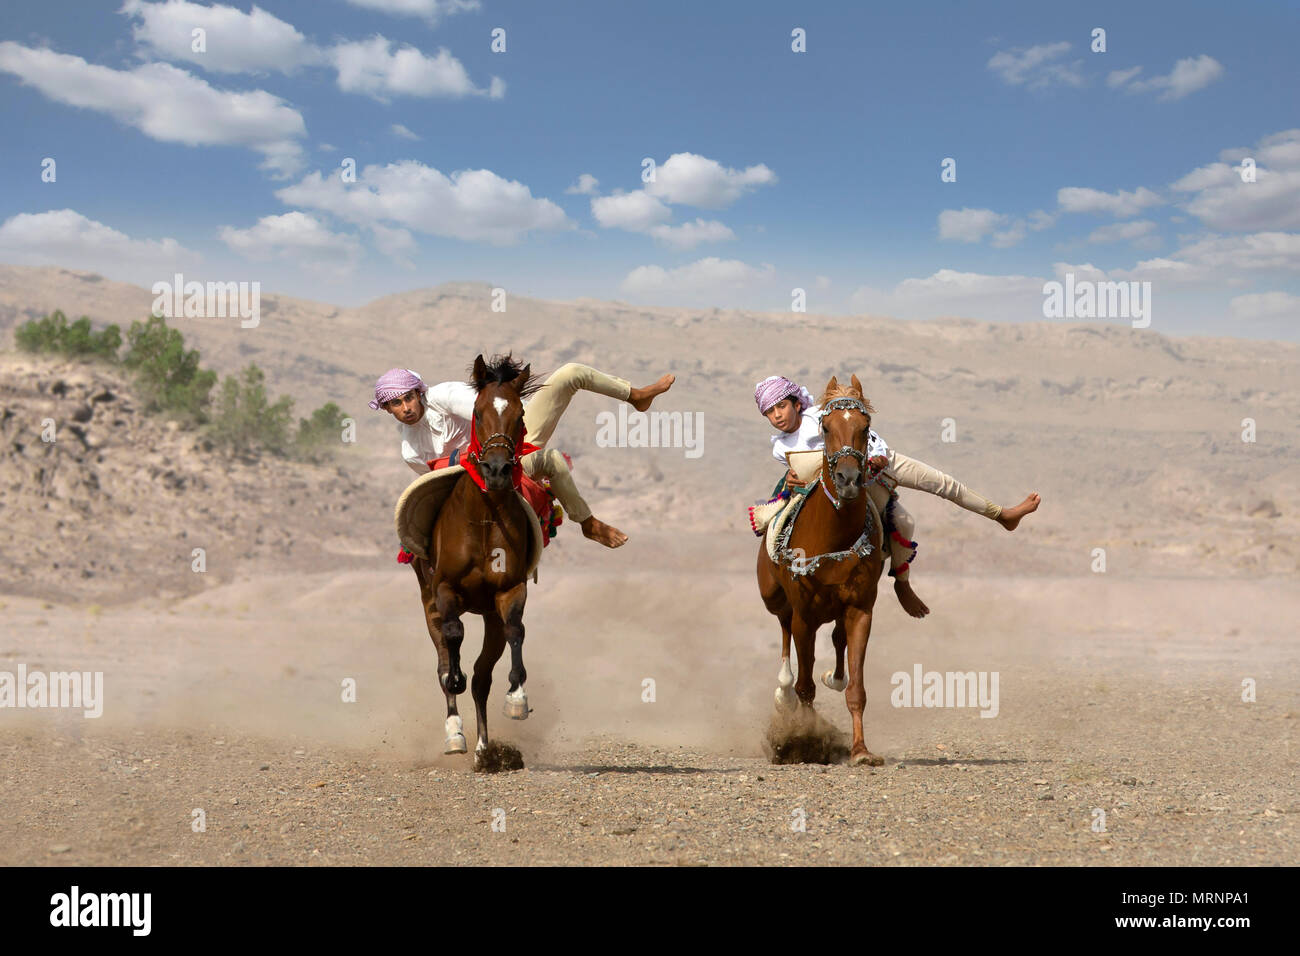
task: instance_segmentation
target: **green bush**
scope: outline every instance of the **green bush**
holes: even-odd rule
[[[292,398],[283,395],[272,405],[267,398],[263,372],[255,365],[246,366],[238,376],[225,377],[215,398],[211,394],[218,381],[217,372],[201,369],[198,349],[186,349],[181,331],[168,327],[163,316],[153,315],[145,322],[133,322],[127,334],[127,350],[119,363],[132,373],[146,412],[161,412],[193,424],[211,422],[210,435],[215,444],[227,451],[246,455],[264,451],[315,462],[327,458],[339,441],[343,411],[331,401],[299,421],[296,433],[292,425]],[[122,337],[116,324],[95,333],[84,316],[69,326],[65,314],[57,310],[43,318],[27,322],[15,331],[16,345],[24,351],[117,363]]]
[[[248,455],[261,450],[284,456],[290,451],[291,414],[293,400],[288,396],[282,396],[273,404],[268,403],[264,383],[264,373],[254,364],[249,364],[238,377],[228,376],[223,379],[213,408],[211,436],[215,444],[229,452]]]
[[[113,323],[97,333],[92,330],[90,319],[85,315],[70,325],[60,309],[40,319],[27,322],[16,330],[15,341],[18,348],[29,352],[55,354],[75,358],[101,360],[111,362],[117,362],[117,351],[121,344],[120,328]]]
[[[300,419],[294,442],[293,452],[296,458],[309,461],[318,461],[327,457],[340,443],[341,422],[345,415],[335,403],[329,402],[314,411],[309,419]]]
[[[128,350],[123,359],[124,366],[133,372],[147,411],[162,411],[196,422],[204,421],[211,391],[217,380],[217,373],[199,368],[200,354],[196,349],[185,350],[182,333],[168,327],[163,317],[154,314],[145,322],[134,322],[128,332]]]

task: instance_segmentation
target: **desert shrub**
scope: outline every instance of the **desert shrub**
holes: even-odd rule
[[[314,410],[310,418],[300,419],[294,441],[293,450],[294,457],[309,461],[319,461],[328,457],[340,444],[340,432],[345,414],[335,403],[330,402]]]
[[[34,319],[20,326],[15,333],[15,342],[18,348],[29,352],[62,355],[68,357],[116,362],[121,340],[120,328],[114,323],[97,332],[92,329],[90,318],[83,316],[70,325],[60,309],[39,319]]]
[[[283,395],[273,404],[268,402],[264,382],[264,373],[254,364],[250,364],[236,376],[225,376],[212,407],[211,437],[216,445],[230,452],[246,455],[262,451],[283,455],[290,454],[292,398]]]
[[[163,317],[154,314],[145,322],[135,321],[127,333],[128,350],[123,358],[123,365],[132,371],[147,411],[161,411],[194,422],[205,421],[211,391],[217,380],[216,372],[201,369],[198,349],[185,349],[183,336],[179,331],[168,327]]]

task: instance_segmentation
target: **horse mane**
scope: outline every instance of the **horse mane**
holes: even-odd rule
[[[860,389],[852,387],[852,385],[837,384],[835,388],[826,390],[817,400],[816,404],[820,406],[836,398],[850,397],[862,401],[866,407],[870,415],[874,415],[876,411],[869,400],[863,394]]]
[[[494,355],[491,359],[486,361],[486,373],[483,385],[510,383],[517,378],[525,366],[523,362],[513,359],[512,353]],[[519,390],[520,398],[529,397],[545,384],[544,377],[532,373],[529,379]],[[471,375],[467,383],[478,391],[478,386],[473,376],[473,366],[470,367]]]

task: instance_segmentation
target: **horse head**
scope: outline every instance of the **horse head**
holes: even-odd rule
[[[873,408],[864,396],[857,376],[853,375],[849,386],[840,385],[834,375],[829,381],[819,403],[821,407],[821,432],[824,444],[825,463],[822,476],[823,484],[829,473],[837,502],[855,499],[867,481],[867,448]]]
[[[474,410],[473,426],[478,446],[474,460],[489,492],[505,491],[513,486],[513,469],[518,463],[518,449],[523,440],[525,431],[522,398],[534,391],[544,383],[531,381],[531,367],[513,360],[509,354],[486,361],[481,353],[474,360],[471,383],[478,393]]]

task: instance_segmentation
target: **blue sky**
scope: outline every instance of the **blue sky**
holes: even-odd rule
[[[1300,332],[1300,125],[1296,50],[1300,12],[1282,3],[878,4],[518,2],[426,0],[267,0],[261,3],[8,2],[0,26],[0,113],[10,134],[0,141],[0,261],[81,267],[147,285],[183,270],[188,278],[261,281],[263,289],[348,305],[442,281],[483,280],[534,297],[790,310],[792,288],[806,289],[808,311],[1042,321],[1043,283],[1073,272],[1077,279],[1152,282],[1152,329],[1168,332],[1296,339]],[[358,183],[340,180],[343,159],[356,159]],[[956,159],[956,182],[940,181],[940,162]],[[1256,160],[1256,182],[1241,181],[1243,156]],[[806,53],[791,51],[793,28],[806,30]],[[1095,27],[1106,29],[1106,52],[1090,51]],[[642,158],[656,161],[655,183],[642,183]],[[57,161],[55,182],[41,181],[43,158]],[[192,28],[206,29],[206,51],[192,50]],[[489,48],[496,27],[505,29],[505,53]]]

